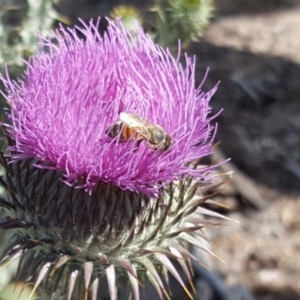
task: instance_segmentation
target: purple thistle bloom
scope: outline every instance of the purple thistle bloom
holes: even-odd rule
[[[12,106],[9,115],[13,125],[7,125],[9,133],[15,141],[11,160],[34,158],[39,160],[37,167],[59,170],[64,174],[64,182],[91,191],[99,182],[105,182],[127,189],[149,195],[157,194],[160,187],[185,175],[189,175],[199,180],[210,181],[212,175],[206,175],[209,167],[195,169],[187,163],[210,154],[215,131],[211,124],[209,101],[216,88],[205,94],[200,87],[195,88],[195,60],[189,57],[185,59],[185,68],[166,51],[156,44],[138,27],[136,38],[131,37],[119,21],[109,21],[108,30],[102,38],[98,32],[98,23],[94,26],[92,22],[80,29],[85,38],[81,40],[74,30],[61,28],[55,34],[56,42],[41,38],[40,44],[49,51],[38,55],[30,60],[23,81],[14,82],[9,79],[2,79],[6,85],[8,102]],[[107,128],[119,120],[119,114],[124,111],[133,113],[163,128],[172,137],[172,146],[168,151],[154,150],[144,141],[138,144],[134,141],[122,142],[118,137],[112,138],[107,135]]]

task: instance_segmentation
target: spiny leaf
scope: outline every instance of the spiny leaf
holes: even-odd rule
[[[181,259],[180,257],[176,257],[175,255],[171,253],[167,250],[163,248],[153,246],[153,247],[141,250],[140,252],[143,253],[152,253],[154,254],[159,253],[174,259]]]
[[[180,252],[183,257],[187,259],[191,259],[196,262],[198,262],[198,259],[193,255],[186,249],[176,241],[174,240],[169,242],[170,249],[173,248]]]
[[[24,254],[24,252],[22,249],[21,251],[17,251],[16,253],[11,256],[7,256],[7,258],[10,258],[1,266],[0,270],[2,270],[8,266],[11,262],[18,258],[23,254]]]
[[[192,244],[193,244],[200,249],[210,254],[219,260],[223,262],[225,262],[224,261],[207,248],[196,239],[190,235],[186,233],[182,233],[180,236],[180,238],[181,238]]]
[[[97,300],[98,293],[99,279],[100,278],[96,277],[93,282],[91,286],[91,299],[93,300]]]
[[[202,207],[198,207],[197,210],[197,212],[202,214],[215,217],[224,219],[235,222],[235,223],[239,223],[239,221],[229,218],[221,214],[207,209]]]
[[[115,267],[112,265],[110,265],[110,266],[106,268],[106,274],[108,282],[110,296],[111,300],[115,300],[117,299],[117,295],[116,280]]]
[[[55,272],[58,269],[66,263],[70,258],[71,257],[67,255],[63,255],[63,256],[59,258],[59,259],[53,268],[50,274],[51,277]]]
[[[33,288],[31,293],[29,297],[29,300],[31,299],[37,288],[46,275],[51,265],[51,262],[47,262],[49,263],[45,263],[42,267],[40,271],[37,279],[34,285],[34,288]]]
[[[157,292],[159,296],[159,299],[162,300],[163,300],[162,290],[161,289],[158,283],[153,277],[151,273],[147,271],[146,274],[153,287],[154,287]],[[168,299],[170,299],[169,297]]]
[[[131,274],[138,282],[140,285],[140,283],[137,277],[135,268],[134,267],[130,261],[130,260],[126,258],[123,258],[119,259],[119,261],[124,268],[125,268],[127,272]]]
[[[74,270],[70,275],[69,277],[68,288],[68,300],[72,300],[71,299],[73,292],[75,284],[78,274],[78,270]]]
[[[164,293],[168,299],[170,299],[168,294],[165,289],[163,283],[158,274],[158,273],[150,259],[149,259],[146,257],[142,257],[140,260],[140,261],[145,267],[147,271],[148,272],[150,273],[152,280],[150,281],[155,281],[158,285],[159,286],[159,290],[161,289]]]
[[[137,278],[137,274],[135,269],[133,269],[134,277],[129,271],[128,273],[129,279],[131,283],[132,288],[135,299],[135,300],[139,300],[139,280]]]
[[[189,269],[184,259],[184,257],[181,252],[174,248],[170,248],[170,251],[177,256],[183,258],[180,260],[178,260],[178,262],[186,275],[189,281],[194,293],[196,292],[192,279],[192,277]]]
[[[169,270],[181,285],[185,291],[186,293],[190,298],[191,299],[193,299],[192,295],[190,293],[183,282],[180,276],[171,262],[165,255],[160,254],[156,253],[158,254],[155,254],[155,257]]]
[[[85,262],[83,266],[84,272],[84,279],[85,295],[85,299],[87,299],[88,294],[88,290],[90,283],[91,276],[93,271],[93,266],[94,266],[93,262]]]
[[[204,227],[203,225],[199,225],[199,226],[182,227],[179,227],[178,230],[173,232],[169,234],[166,234],[164,238],[167,239],[165,238],[171,239],[177,236],[183,232],[194,232],[196,230]]]

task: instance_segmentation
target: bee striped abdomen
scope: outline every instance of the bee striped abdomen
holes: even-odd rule
[[[106,132],[109,137],[114,138],[120,135],[120,141],[124,142],[130,140],[140,140],[144,138],[139,134],[139,133],[132,129],[127,126],[120,121],[118,121],[107,129]]]
[[[143,137],[135,131],[127,126],[125,125],[123,125],[123,128],[121,132],[120,140],[122,141],[135,140],[139,140],[143,139]]]

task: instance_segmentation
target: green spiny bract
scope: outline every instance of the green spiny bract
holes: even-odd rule
[[[157,14],[157,34],[156,41],[163,46],[170,46],[172,49],[178,45],[178,41],[180,38],[182,47],[187,47],[192,41],[196,41],[201,35],[204,29],[208,24],[213,12],[213,7],[212,0],[156,0],[154,10]]]
[[[200,184],[186,177],[181,181],[169,184],[157,198],[151,198],[107,184],[99,185],[90,195],[83,190],[68,186],[60,180],[61,176],[59,172],[34,167],[35,160],[30,159],[9,163],[1,152],[1,163],[5,171],[5,176],[1,178],[1,184],[7,192],[1,197],[0,204],[6,211],[0,220],[1,229],[10,230],[10,236],[1,257],[1,264],[7,264],[19,257],[18,278],[25,282],[35,282],[34,290],[40,286],[53,299],[98,299],[101,292],[100,286],[101,280],[107,280],[111,299],[117,299],[117,286],[121,284],[130,285],[135,298],[139,300],[139,286],[146,279],[150,280],[157,291],[160,299],[170,297],[160,276],[162,269],[170,271],[184,288],[188,294],[192,297],[169,258],[177,260],[191,282],[188,260],[198,260],[183,247],[184,242],[192,243],[204,250],[211,252],[192,236],[200,232],[204,227],[215,223],[203,218],[203,212],[200,207],[207,198],[196,193]]]
[[[0,64],[3,65],[5,63],[15,67],[15,69],[10,68],[10,73],[15,70],[17,74],[24,68],[24,62],[19,58],[21,57],[26,59],[35,52],[36,44],[38,40],[37,32],[44,35],[49,35],[54,22],[57,18],[65,22],[70,22],[66,17],[59,15],[53,6],[54,0],[42,0],[38,1],[34,0],[28,0],[26,1],[21,1],[23,4],[9,4],[19,1],[6,1],[0,4]]]

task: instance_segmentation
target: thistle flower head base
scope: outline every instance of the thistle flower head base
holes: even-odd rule
[[[170,298],[164,283],[159,274],[162,267],[171,272],[189,294],[189,290],[174,267],[170,259],[177,260],[191,281],[191,277],[187,261],[197,259],[182,246],[184,242],[192,243],[210,253],[194,236],[194,232],[200,232],[204,227],[215,223],[204,218],[200,205],[204,203],[207,197],[195,194],[198,184],[189,178],[170,184],[163,189],[159,198],[155,199],[129,191],[124,191],[117,187],[104,184],[97,186],[91,195],[81,190],[65,185],[60,179],[61,174],[53,170],[38,169],[33,166],[34,161],[29,159],[8,164],[8,160],[1,153],[1,164],[5,166],[6,178],[0,180],[8,192],[0,201],[1,205],[7,209],[7,214],[0,219],[0,228],[13,230],[1,258],[1,263],[6,264],[21,256],[17,275],[25,281],[35,279],[35,287],[42,285],[48,293],[56,295],[54,299],[59,299],[65,295],[85,294],[86,299],[99,299],[99,286],[104,274],[107,279],[111,299],[117,299],[116,288],[119,278],[131,285],[135,299],[139,299],[139,286],[145,278],[151,281],[161,300],[164,295]],[[39,179],[34,182],[33,177]]]

